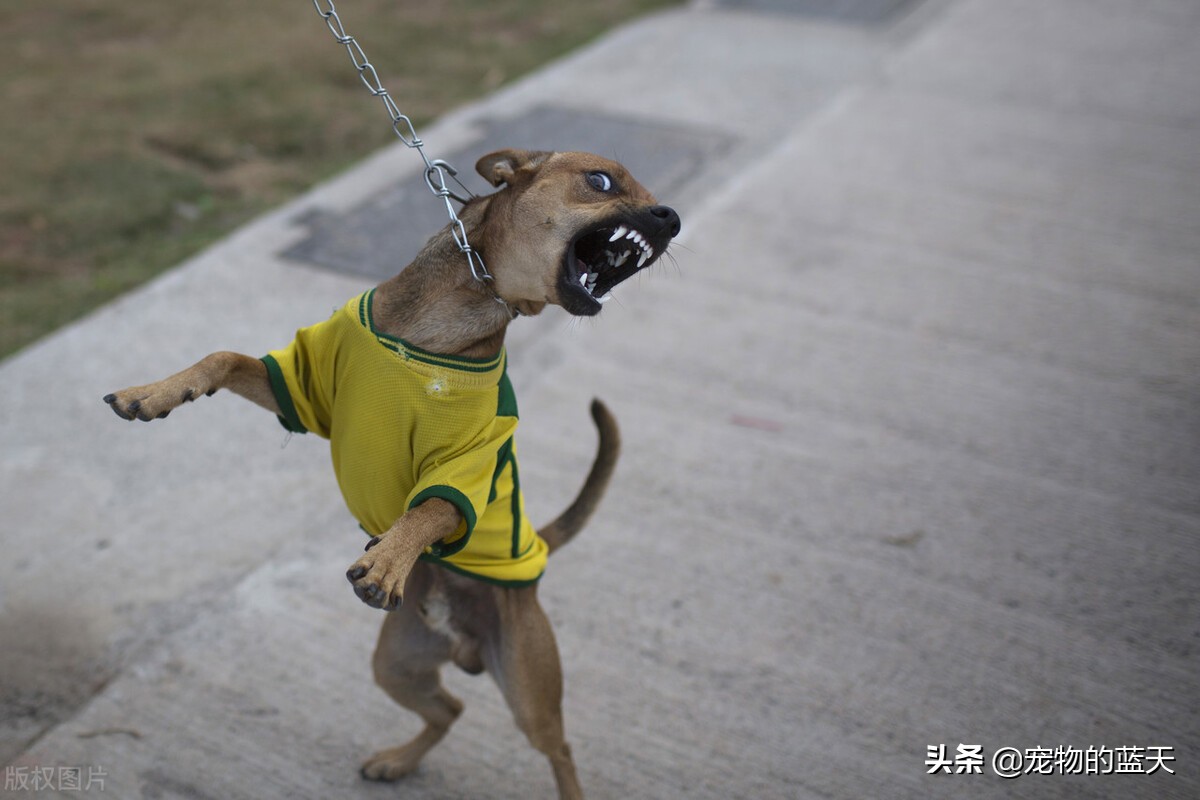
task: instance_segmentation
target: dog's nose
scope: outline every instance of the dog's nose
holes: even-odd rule
[[[669,231],[671,237],[673,238],[679,234],[681,230],[681,221],[679,215],[670,207],[663,205],[660,205],[649,208],[651,214],[662,221],[663,227]]]

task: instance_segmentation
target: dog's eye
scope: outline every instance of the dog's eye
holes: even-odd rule
[[[613,182],[611,178],[607,173],[600,171],[594,171],[587,174],[587,179],[590,185],[595,189],[602,192],[610,192],[613,186]]]

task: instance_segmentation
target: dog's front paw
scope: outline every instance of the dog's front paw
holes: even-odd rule
[[[201,394],[211,395],[215,390],[187,384],[179,381],[169,379],[148,385],[128,388],[105,396],[103,399],[119,417],[128,420],[148,421],[165,418],[173,409],[186,402],[192,401]]]
[[[389,547],[375,547],[385,540],[375,536],[367,545],[367,552],[349,568],[346,574],[354,589],[356,596],[369,606],[388,611],[394,610],[402,604],[402,593],[405,580],[412,565],[410,559],[406,568],[400,564]]]

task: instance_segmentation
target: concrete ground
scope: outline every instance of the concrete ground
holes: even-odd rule
[[[517,322],[510,334],[511,371],[521,402],[523,475],[534,519],[550,518],[581,481],[594,446],[585,407],[598,394],[618,413],[627,443],[617,478],[595,523],[554,561],[540,588],[564,652],[568,733],[593,798],[1189,798],[1200,796],[1200,273],[1200,6],[1189,0],[933,0],[906,3],[707,3],[644,19],[421,132],[435,153],[466,153],[535,113],[614,121],[613,155],[668,165],[651,186],[685,218],[675,260],[623,288],[597,321],[575,322],[556,312]],[[372,684],[368,660],[380,614],[359,604],[342,575],[363,545],[337,494],[323,440],[285,435],[264,413],[223,394],[149,425],[121,423],[99,400],[107,391],[160,377],[217,348],[263,353],[371,283],[310,242],[319,231],[341,231],[365,261],[384,256],[365,222],[417,176],[417,157],[399,145],[248,227],[155,282],[0,364],[6,400],[0,422],[0,755],[7,797],[91,794],[127,798],[526,798],[552,795],[550,770],[519,736],[490,681],[446,672],[468,711],[419,772],[396,787],[361,783],[358,761],[419,729]],[[998,777],[1008,747],[1032,774]]]

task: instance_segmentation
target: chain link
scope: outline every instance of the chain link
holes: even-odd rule
[[[404,115],[380,81],[378,74],[355,37],[348,35],[336,10],[334,0],[312,0],[317,13],[323,18],[338,44],[345,47],[353,65],[366,88],[374,96],[380,98],[391,120],[393,130],[399,139],[410,149],[415,149],[425,163],[425,182],[434,196],[443,200],[449,218],[454,239],[459,249],[466,257],[473,277],[480,282],[493,280],[480,254],[469,245],[465,226],[455,212],[452,201],[465,202],[463,198],[453,193],[447,185],[447,174],[466,191],[466,186],[456,179],[457,172],[445,160],[429,158],[410,118]]]

